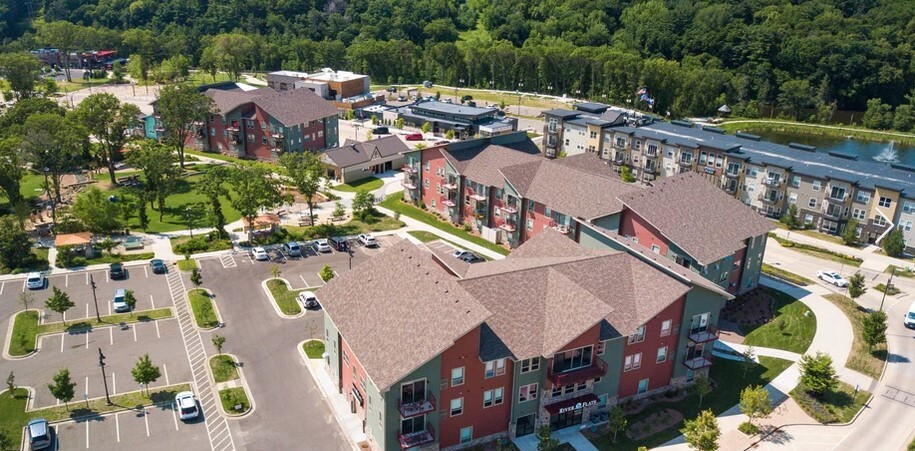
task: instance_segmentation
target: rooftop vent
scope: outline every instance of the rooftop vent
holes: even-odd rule
[[[810,152],[814,152],[816,149],[816,147],[793,142],[788,144],[788,147],[799,150]]]
[[[723,134],[725,133],[724,129],[719,128],[719,127],[708,126],[704,126],[703,125],[702,130],[713,133],[719,134]]]
[[[890,165],[892,168],[906,171],[911,172],[915,172],[915,167],[907,165],[895,163],[894,163]]]
[[[676,120],[672,120],[674,121],[671,121],[671,124],[679,126],[687,127],[691,128],[695,125],[691,122],[687,121]]]
[[[761,141],[761,136],[742,132],[737,132],[734,136],[741,138],[756,141]]]
[[[827,153],[829,154],[828,155],[835,157],[844,159],[857,161],[858,160],[858,156],[854,154],[850,154],[836,151],[831,151]]]

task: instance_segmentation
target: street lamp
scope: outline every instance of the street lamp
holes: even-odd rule
[[[455,100],[459,99],[458,98],[458,91],[459,87],[457,85],[455,88]],[[459,80],[459,86],[464,84],[464,80],[465,79],[461,78]]]
[[[357,142],[358,140],[358,134],[359,124],[354,122],[353,124],[354,130],[354,138]]]
[[[886,295],[886,292],[890,289],[893,277],[895,273],[895,265],[891,270],[891,275],[884,290],[883,291],[883,295],[881,301],[880,306],[878,310],[881,311],[883,307]]]
[[[98,348],[99,354],[99,364],[101,368],[104,385],[106,400],[108,405],[114,404],[111,402],[109,393],[107,385],[107,380],[105,372],[105,357],[102,352],[100,347]]]
[[[101,323],[101,321],[99,311],[96,294],[96,285],[93,277],[90,273],[90,283],[92,291],[94,304],[95,306],[95,310],[98,322]]]
[[[521,111],[522,93],[521,91],[523,87],[524,86],[522,82],[518,82],[518,93],[519,97],[518,108],[518,113],[519,117],[521,115]]]

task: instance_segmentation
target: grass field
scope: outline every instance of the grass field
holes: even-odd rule
[[[764,263],[762,265],[762,272],[767,275],[781,279],[799,286],[804,286],[811,285],[815,283],[813,280],[785,270],[781,268]]]
[[[301,290],[289,290],[284,282],[278,279],[272,279],[267,282],[267,286],[274,298],[278,306],[283,313],[287,315],[296,315],[301,313],[302,311],[301,307],[296,299],[296,297]]]
[[[836,252],[823,248],[793,241],[780,237],[771,232],[767,235],[784,247],[799,252],[819,258],[832,261],[839,263],[856,267],[860,267],[863,259],[849,255]]]
[[[303,349],[309,359],[321,359],[325,351],[325,345],[323,341],[317,340],[311,340],[303,343]]]
[[[334,190],[345,192],[356,192],[361,190],[368,191],[373,191],[382,187],[384,183],[383,180],[373,177],[367,177],[351,183],[337,185],[331,188]]]
[[[250,407],[250,403],[245,392],[243,387],[238,387],[234,388],[228,388],[219,391],[219,395],[224,411],[230,414],[240,414],[246,412]],[[238,405],[238,409],[234,408]]]
[[[235,360],[230,356],[226,355],[217,355],[210,358],[210,366],[215,382],[219,383],[240,378],[235,364]]]
[[[750,329],[745,325],[740,325],[745,334],[744,345],[780,349],[801,354],[805,352],[812,342],[817,326],[817,322],[813,313],[804,314],[810,310],[802,302],[780,291],[768,288],[763,289],[775,298],[775,309],[777,316],[767,324]]]
[[[219,321],[212,300],[206,291],[201,289],[188,290],[188,295],[196,323],[200,328],[209,329],[216,327]]]
[[[859,390],[856,394],[855,387],[840,380],[837,389],[827,392],[818,398],[805,390],[802,385],[798,385],[790,394],[804,411],[821,423],[827,424],[834,423],[847,423],[851,420],[869,399],[870,393],[864,390]]]
[[[832,302],[843,311],[851,323],[854,331],[852,349],[846,362],[846,367],[877,379],[881,374],[887,358],[887,348],[885,343],[878,345],[871,351],[863,340],[864,318],[868,312],[851,299],[838,293],[833,293],[823,296],[828,300]]]

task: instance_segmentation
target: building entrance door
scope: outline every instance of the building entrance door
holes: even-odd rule
[[[570,426],[580,424],[582,421],[582,415],[583,409],[575,410],[554,415],[551,416],[550,425],[551,429],[554,430],[562,429]]]
[[[534,432],[534,425],[535,421],[534,414],[533,414],[522,417],[519,417],[516,421],[516,427],[515,436],[518,437],[531,434]]]

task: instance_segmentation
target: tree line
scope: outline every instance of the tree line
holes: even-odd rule
[[[240,70],[312,70],[321,66],[367,73],[378,83],[413,83],[427,79],[440,84],[570,95],[647,109],[649,98],[656,113],[678,116],[711,114],[725,102],[740,116],[759,116],[774,107],[797,119],[827,121],[836,109],[864,111],[872,99],[892,109],[911,104],[915,53],[915,11],[906,0],[816,0],[801,2],[782,0],[707,1],[665,0],[595,2],[550,0],[471,0],[452,2],[440,0],[369,0],[305,2],[255,0],[222,2],[170,0],[158,2],[43,0],[33,13],[43,20],[30,23],[26,15],[7,15],[5,52],[22,51],[46,45],[72,49],[110,47],[138,62],[140,74],[165,62],[171,67],[188,64],[210,71],[221,69],[237,75]],[[911,120],[895,124],[884,120],[878,127],[911,128]],[[642,86],[650,93],[644,100],[636,94]]]

